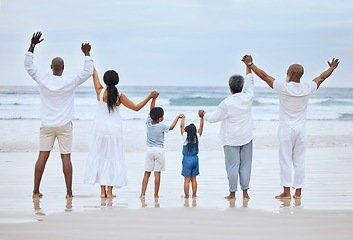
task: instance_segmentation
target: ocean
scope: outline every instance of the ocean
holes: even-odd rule
[[[218,104],[225,98],[230,95],[228,87],[197,87],[183,86],[185,87],[159,86],[152,87],[150,86],[123,86],[118,88],[119,92],[123,93],[131,100],[136,103],[142,101],[152,90],[156,90],[160,92],[156,105],[164,108],[166,121],[173,120],[177,114],[184,113],[189,120],[198,120],[197,110],[202,108],[209,112],[215,110]],[[314,93],[309,101],[309,105],[307,117],[308,120],[328,120],[353,121],[353,88],[321,88]],[[37,86],[24,87],[20,86],[0,86],[0,120],[27,119],[40,119],[40,98]],[[279,106],[278,95],[273,89],[262,87],[256,87],[253,108],[253,119],[256,121],[277,121]],[[94,119],[96,104],[96,96],[93,87],[87,86],[82,86],[77,89],[75,96],[75,120],[86,120],[90,121]],[[121,113],[123,120],[141,120],[146,118],[149,106],[137,113],[122,106]]]

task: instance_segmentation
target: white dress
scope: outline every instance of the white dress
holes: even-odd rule
[[[119,112],[119,106],[116,107],[113,112],[109,113],[107,103],[103,102],[103,95],[105,91],[105,88],[101,90],[100,97],[98,104],[91,137],[89,153],[86,165],[84,179],[84,183],[91,184],[97,183],[101,185],[119,187],[126,186],[128,182],[127,177],[126,163],[124,156],[124,150],[122,128],[122,121]]]

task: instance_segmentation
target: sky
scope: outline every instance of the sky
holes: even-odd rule
[[[180,0],[175,1],[159,0],[55,0],[0,0],[0,86],[30,86],[36,84],[28,75],[23,66],[24,55],[28,49],[33,33],[39,31],[43,33],[44,41],[35,47],[35,63],[43,72],[51,72],[50,65],[52,58],[59,56],[65,60],[65,74],[74,74],[82,69],[84,56],[80,49],[81,43],[87,42],[92,45],[91,54],[100,77],[107,70],[114,69],[120,74],[120,85],[131,86],[225,86],[232,74],[245,74],[245,66],[241,59],[244,54],[252,54],[255,65],[277,79],[284,79],[289,65],[296,63],[303,65],[305,70],[303,81],[310,81],[328,68],[327,61],[338,57],[341,62],[338,68],[322,86],[327,87],[353,87],[353,79],[351,75],[353,64],[353,0],[298,0],[294,1],[274,0]],[[255,78],[255,86],[267,86],[261,79]],[[92,85],[91,79],[83,85]]]

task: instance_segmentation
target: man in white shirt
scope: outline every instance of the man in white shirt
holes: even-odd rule
[[[281,185],[284,189],[283,193],[277,196],[276,199],[291,199],[290,189],[291,185],[295,189],[295,193],[293,197],[297,199],[301,199],[301,190],[304,184],[304,174],[306,146],[306,139],[305,126],[308,102],[310,97],[319,87],[324,80],[329,77],[339,64],[339,59],[333,59],[328,63],[329,69],[325,71],[318,77],[312,81],[304,83],[300,82],[302,76],[304,72],[304,68],[298,64],[294,64],[288,67],[286,82],[282,81],[275,81],[275,79],[254,65],[251,55],[245,55],[243,59],[245,64],[251,68],[257,76],[262,79],[279,94],[279,119],[280,125],[278,131],[280,173]],[[294,168],[294,175],[293,184],[291,178],[292,164]]]
[[[53,59],[51,66],[53,74],[43,73],[37,68],[33,62],[33,54],[35,45],[43,41],[41,32],[38,32],[33,35],[29,49],[25,56],[24,64],[28,74],[38,83],[41,99],[41,120],[42,122],[40,130],[40,152],[35,167],[33,198],[37,198],[43,196],[39,190],[41,180],[45,167],[47,161],[54,144],[55,138],[57,138],[59,145],[62,161],[67,191],[66,198],[72,197],[72,166],[70,157],[72,145],[72,125],[71,120],[74,114],[74,93],[77,87],[93,75],[93,61],[90,57],[90,53],[91,47],[88,43],[82,44],[81,49],[85,56],[85,61],[83,70],[77,74],[70,77],[62,75],[64,68],[64,60],[58,57]]]
[[[251,114],[254,95],[254,85],[253,76],[249,67],[247,67],[246,72],[245,83],[243,77],[239,75],[234,75],[229,78],[229,87],[232,94],[221,102],[215,112],[211,113],[207,113],[203,110],[199,110],[199,116],[202,117],[203,115],[205,120],[211,123],[222,121],[219,136],[220,142],[223,147],[225,156],[225,162],[230,194],[225,198],[235,200],[235,192],[237,191],[238,179],[238,174],[239,176],[240,185],[243,192],[243,199],[248,201],[249,197],[248,192],[251,174],[252,156],[253,145],[252,140],[252,132],[254,127]]]

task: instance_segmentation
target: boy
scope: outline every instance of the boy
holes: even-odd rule
[[[142,183],[142,190],[140,198],[144,198],[147,187],[148,181],[152,171],[154,171],[155,181],[154,197],[158,199],[158,195],[160,184],[160,177],[161,171],[165,171],[165,154],[163,146],[164,142],[164,134],[173,129],[177,123],[179,118],[181,118],[185,115],[182,114],[178,115],[170,126],[161,123],[164,119],[164,110],[160,107],[155,107],[156,98],[152,98],[150,109],[150,113],[147,119],[146,123],[147,131],[147,143],[146,141],[147,149],[145,161],[145,170],[144,177]]]

